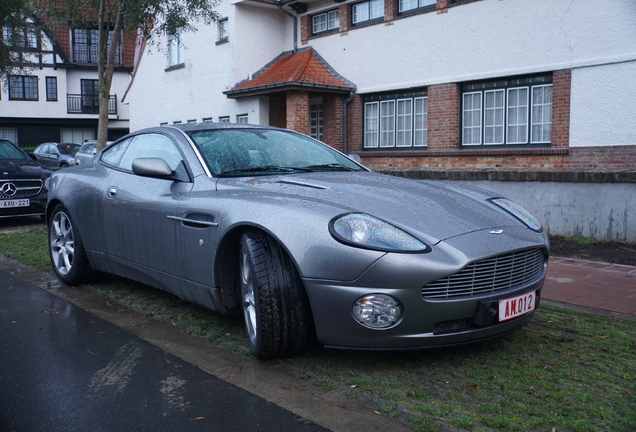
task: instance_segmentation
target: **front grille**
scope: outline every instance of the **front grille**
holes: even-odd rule
[[[515,288],[538,279],[544,271],[547,256],[542,249],[531,249],[503,255],[472,263],[457,273],[430,283],[424,286],[422,290],[422,296],[427,299],[457,297],[493,293]]]
[[[0,181],[0,199],[21,199],[33,197],[38,195],[42,189],[44,183],[39,179],[32,180],[6,180]],[[15,193],[10,194],[6,194],[5,191],[15,191]],[[11,184],[15,187],[12,187],[8,184]]]

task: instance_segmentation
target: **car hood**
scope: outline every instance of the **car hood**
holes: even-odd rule
[[[401,228],[431,245],[445,239],[480,230],[510,226],[519,226],[520,222],[495,205],[488,202],[488,198],[498,196],[483,190],[433,181],[420,181],[403,179],[371,172],[350,173],[346,172],[326,172],[305,174],[232,178],[220,178],[217,183],[217,191],[231,190],[235,193],[242,189],[248,192],[282,197],[292,205],[299,200],[319,202],[335,208],[334,215],[355,212],[367,213]]]
[[[4,160],[0,161],[0,179],[9,179],[24,178],[35,179],[49,176],[52,171],[43,167],[34,161],[25,159],[26,160]]]

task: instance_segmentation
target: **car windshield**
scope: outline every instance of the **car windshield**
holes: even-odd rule
[[[58,148],[60,153],[62,154],[69,155],[74,155],[79,149],[81,144],[67,143],[64,144],[58,144]]]
[[[0,141],[0,160],[21,160],[28,158],[14,146],[10,143],[5,141]]]
[[[297,133],[278,130],[256,129],[227,129],[223,130],[198,131],[189,133],[209,168],[215,176],[233,177],[261,175],[284,174],[319,171],[360,171],[365,169],[326,145]]]

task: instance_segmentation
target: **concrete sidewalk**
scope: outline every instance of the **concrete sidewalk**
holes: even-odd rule
[[[551,257],[549,261],[547,276],[541,296],[546,300],[616,313],[630,315],[636,319],[636,267],[563,258]]]

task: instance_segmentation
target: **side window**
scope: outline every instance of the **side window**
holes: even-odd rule
[[[114,166],[118,166],[122,156],[124,152],[132,140],[132,137],[112,145],[106,150],[102,153],[101,160],[104,163]]]
[[[160,158],[166,161],[172,170],[175,170],[182,159],[181,153],[169,138],[160,134],[145,134],[136,136],[126,151],[118,167],[127,170],[132,171],[132,162],[138,158]]]

